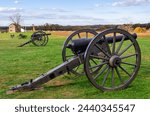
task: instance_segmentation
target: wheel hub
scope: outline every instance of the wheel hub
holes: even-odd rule
[[[109,65],[112,67],[118,67],[116,66],[120,65],[121,61],[121,57],[120,59],[119,56],[115,55],[111,57],[109,61]]]

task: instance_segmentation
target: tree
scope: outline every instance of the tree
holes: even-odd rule
[[[19,31],[21,27],[20,28],[22,20],[22,16],[18,13],[15,14],[9,17],[10,21],[15,24],[17,31]]]

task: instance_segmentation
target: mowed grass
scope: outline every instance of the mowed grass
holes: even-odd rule
[[[18,84],[28,81],[37,77],[62,63],[62,58],[61,53],[62,47],[66,37],[52,35],[47,46],[43,47],[37,47],[31,44],[21,48],[17,47],[19,45],[24,42],[28,41],[29,37],[30,37],[31,33],[25,33],[28,35],[28,39],[20,40],[17,37],[13,39],[9,38],[10,34],[0,34],[0,98],[17,98],[22,99],[20,98],[27,99],[36,98],[45,99],[43,98],[50,99],[66,99],[70,98],[77,99],[81,98],[100,99],[115,99],[122,98],[120,99],[131,98],[150,98],[150,38],[137,38],[140,45],[142,54],[142,62],[140,70],[137,77],[131,85],[126,89],[121,91],[109,92],[102,92],[91,85],[86,76],[79,77],[72,74],[70,75],[66,74],[62,76],[58,77],[51,81],[41,86],[41,88],[37,90],[25,92],[16,92],[12,94],[6,94],[6,91],[11,87]]]

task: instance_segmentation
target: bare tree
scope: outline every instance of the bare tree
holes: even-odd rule
[[[22,20],[22,16],[18,13],[15,14],[11,16],[9,16],[10,21],[15,24],[18,31],[20,30],[20,28]]]

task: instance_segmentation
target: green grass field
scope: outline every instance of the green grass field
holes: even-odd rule
[[[51,36],[48,45],[44,47],[36,47],[31,44],[21,48],[16,47],[29,39],[20,40],[16,38],[15,39],[11,39],[9,34],[0,34],[0,98],[8,98],[12,99],[16,98],[23,99],[39,98],[43,99],[46,98],[52,99],[57,98],[61,99],[74,98],[79,98],[102,99],[106,99],[131,98],[136,98],[134,99],[143,98],[150,98],[150,38],[137,38],[140,45],[142,54],[142,62],[140,70],[137,77],[131,85],[126,89],[121,91],[109,92],[102,92],[91,85],[91,84],[85,76],[81,77],[78,77],[72,74],[70,75],[66,74],[55,79],[43,85],[41,89],[32,91],[24,92],[16,92],[12,94],[6,94],[6,91],[11,87],[18,84],[28,81],[37,77],[53,68],[58,65],[62,63],[61,49],[64,41],[67,37],[55,36]],[[28,38],[29,38],[31,33],[28,33]]]

